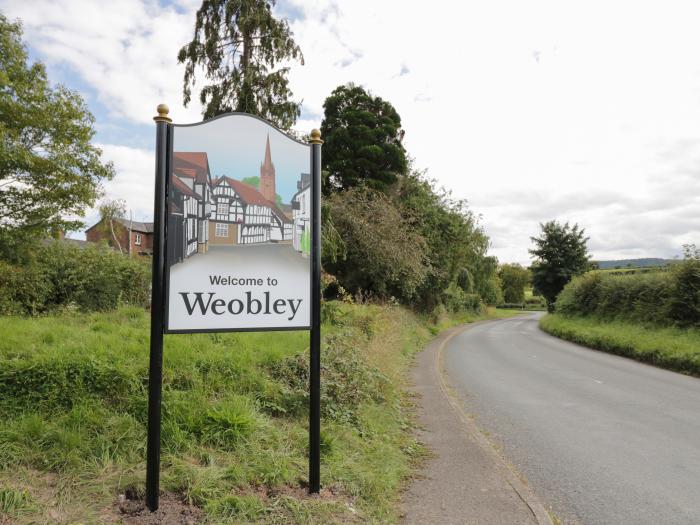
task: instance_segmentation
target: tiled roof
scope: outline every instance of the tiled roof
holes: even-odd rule
[[[273,213],[279,217],[282,221],[286,223],[290,223],[293,222],[291,218],[289,218],[285,212],[275,203],[270,203],[272,202],[268,201],[269,204],[272,209]]]
[[[206,184],[210,179],[210,172],[208,162],[208,158],[206,152],[173,152],[173,171],[184,170],[194,170],[196,182]]]
[[[147,222],[130,221],[129,219],[121,218],[115,218],[115,222],[116,221],[120,223],[127,228],[131,228],[131,230],[146,233],[153,233],[153,222],[145,223]]]
[[[264,205],[272,208],[273,204],[269,201],[254,187],[240,181],[232,179],[227,176],[223,176],[216,182],[219,184],[224,181],[235,190],[244,202],[248,204]]]
[[[192,178],[192,179],[196,178],[196,170],[194,169],[188,169],[181,167],[175,167],[173,171],[177,176],[182,177]]]
[[[199,200],[201,197],[191,189],[183,181],[178,178],[178,176],[171,177],[171,181],[175,189],[181,193],[188,196],[193,197]]]

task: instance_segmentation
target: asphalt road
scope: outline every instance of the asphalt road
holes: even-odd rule
[[[700,524],[700,380],[585,348],[553,338],[538,329],[539,313],[522,317],[477,325],[454,337],[445,349],[444,366],[451,385],[464,400],[466,412],[474,416],[477,424],[502,451],[507,460],[523,475],[534,490],[564,523],[605,524]]]

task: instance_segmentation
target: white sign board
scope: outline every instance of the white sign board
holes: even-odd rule
[[[259,118],[242,114],[228,114],[199,124],[189,125],[173,125],[169,168],[166,237],[166,332],[232,331],[309,328],[311,309],[310,266],[312,186],[309,145],[295,140]]]

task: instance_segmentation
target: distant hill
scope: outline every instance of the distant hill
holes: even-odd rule
[[[607,269],[624,268],[640,268],[664,266],[674,261],[673,259],[653,258],[642,258],[638,259],[625,259],[619,260],[595,261],[601,270]]]

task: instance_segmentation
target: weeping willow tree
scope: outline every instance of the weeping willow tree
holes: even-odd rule
[[[303,54],[294,40],[287,20],[274,18],[272,11],[276,0],[204,0],[196,15],[193,40],[181,48],[177,60],[185,65],[183,96],[185,106],[191,101],[197,73],[202,71],[206,80],[199,96],[203,109],[203,118],[210,118],[229,111],[247,112],[265,118],[285,130],[293,125],[300,114],[300,103],[293,100],[287,76],[290,62],[299,61],[303,66]]]

